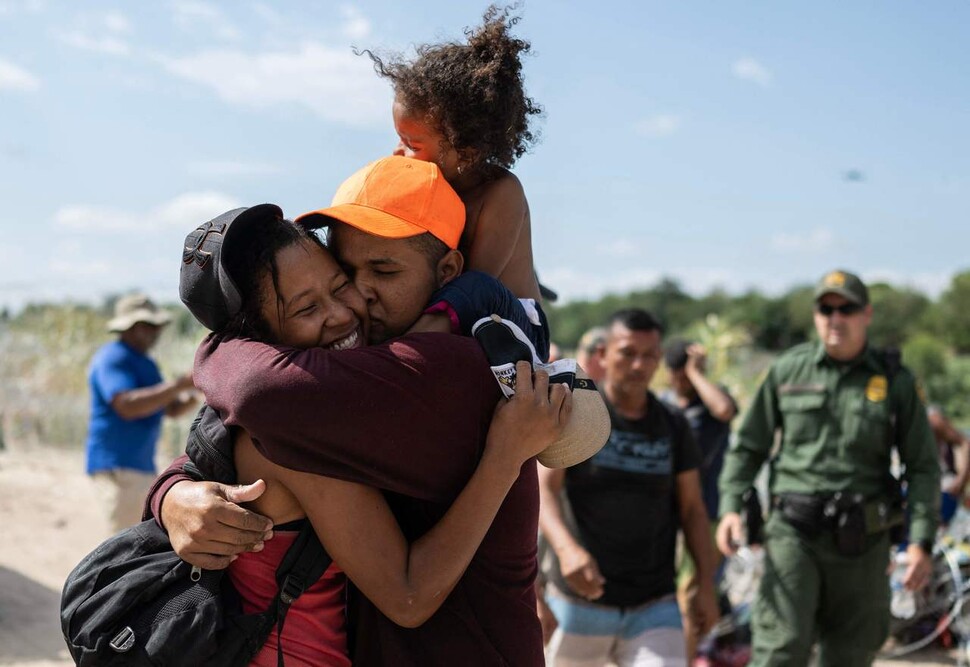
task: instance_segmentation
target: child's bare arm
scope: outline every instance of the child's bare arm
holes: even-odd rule
[[[475,226],[475,232],[466,253],[466,269],[482,271],[497,278],[501,277],[512,259],[529,216],[528,204],[521,183],[513,174],[507,174],[489,184],[483,199]]]
[[[453,328],[451,320],[447,314],[443,313],[424,313],[419,318],[408,330],[407,333],[435,332],[442,333],[452,333]]]

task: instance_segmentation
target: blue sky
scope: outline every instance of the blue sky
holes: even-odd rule
[[[651,285],[661,276],[673,276],[696,294],[719,285],[734,293],[752,286],[774,294],[838,266],[938,294],[956,271],[970,268],[970,50],[966,47],[970,4],[955,1],[930,3],[588,2],[526,0],[516,34],[531,40],[535,54],[524,62],[528,92],[545,107],[540,143],[515,166],[531,202],[536,263],[542,280],[572,300]],[[345,176],[394,147],[389,88],[350,46],[404,51],[419,43],[460,37],[462,28],[477,23],[486,4],[464,2],[261,2],[0,0],[0,305],[15,308],[35,300],[99,300],[103,295],[142,288],[164,301],[175,301],[181,242],[188,230],[230,207],[273,201],[291,215],[324,205]]]

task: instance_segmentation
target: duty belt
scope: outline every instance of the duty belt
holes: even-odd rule
[[[860,512],[863,519],[862,526],[866,534],[874,534],[882,532],[902,523],[904,517],[902,509],[893,506],[890,500],[884,497],[876,497],[867,500],[861,493],[838,492],[831,494],[778,493],[772,497],[772,507],[780,511],[782,517],[790,524],[808,536],[814,537],[823,529],[837,529],[841,518],[848,512]]]

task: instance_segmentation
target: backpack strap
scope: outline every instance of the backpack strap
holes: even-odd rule
[[[185,451],[191,461],[206,481],[212,481],[228,484],[238,483],[233,452],[233,438],[218,412],[207,404],[203,404],[193,421],[188,434]]]
[[[901,362],[901,354],[899,348],[888,347],[879,351],[878,355],[882,361],[887,380],[887,394],[889,402],[890,414],[890,436],[889,443],[890,447],[895,446],[897,437],[897,406],[893,396],[892,388],[894,379],[898,374],[902,367]]]
[[[906,515],[906,499],[901,480],[887,470],[885,474],[885,491],[890,503],[889,535],[891,544],[903,544],[908,538]],[[889,433],[888,444],[890,452],[894,446],[898,449],[898,403],[893,396],[893,381],[902,369],[900,349],[891,347],[887,347],[877,351],[877,356],[882,362],[887,381],[887,399],[889,403]]]
[[[683,436],[682,423],[677,418],[678,412],[682,417],[684,411],[678,406],[671,405],[659,398],[655,397],[657,405],[664,415],[668,428],[672,437],[679,443]]]
[[[675,450],[682,451],[681,447],[685,433],[689,426],[682,409],[668,404],[658,398],[656,400],[657,406],[663,413],[672,439],[671,446],[672,457]]]
[[[290,607],[302,594],[305,590],[317,582],[332,563],[332,559],[320,542],[310,522],[306,520],[293,544],[288,549],[276,571],[276,578],[279,589],[268,609],[275,610],[275,620],[277,627],[277,645],[278,667],[284,667],[282,648],[282,633],[287,613]]]

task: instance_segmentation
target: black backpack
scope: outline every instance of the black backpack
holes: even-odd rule
[[[332,562],[307,520],[275,573],[279,590],[267,610],[252,614],[243,613],[240,599],[224,570],[202,570],[181,560],[172,549],[167,535],[152,519],[112,536],[83,559],[67,578],[61,598],[61,625],[70,653],[78,666],[157,666],[161,665],[229,667],[248,664],[276,626],[281,637],[287,610],[296,599],[322,576]],[[190,458],[185,471],[196,478],[235,484],[231,437],[214,409],[203,406],[191,429],[186,450]],[[278,665],[283,666],[281,639],[278,643]]]

